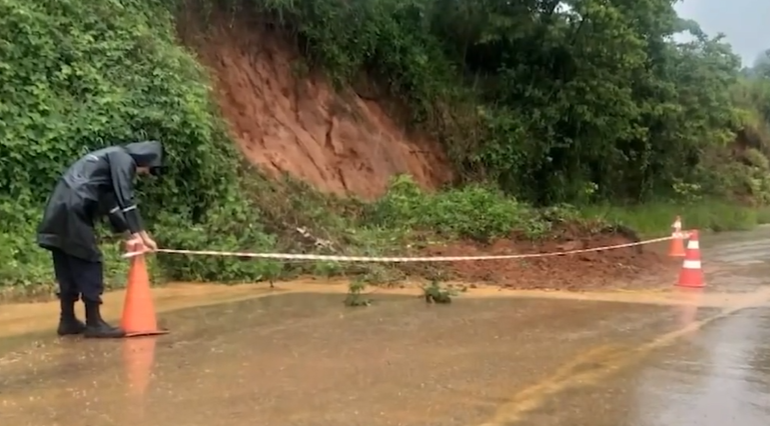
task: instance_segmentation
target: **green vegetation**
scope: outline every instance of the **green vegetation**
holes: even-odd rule
[[[770,223],[770,210],[764,207],[760,208],[751,207],[716,199],[710,199],[695,203],[655,202],[647,203],[641,206],[593,205],[581,209],[580,213],[584,218],[599,219],[612,223],[620,223],[638,232],[641,236],[652,238],[670,235],[671,229],[665,225],[672,223],[675,216],[681,215],[685,229],[694,229],[715,231],[738,230],[749,230],[760,224]]]
[[[433,280],[429,285],[423,287],[423,296],[426,303],[431,304],[450,304],[452,301],[452,297],[457,295],[457,291],[451,288],[443,286],[442,284],[435,280]]]
[[[161,246],[219,250],[293,250],[371,254],[402,253],[407,240],[417,247],[439,239],[464,237],[485,240],[516,231],[533,238],[545,237],[557,221],[597,215],[640,229],[645,235],[666,232],[674,214],[681,214],[689,226],[714,229],[744,229],[769,219],[760,208],[770,202],[770,75],[763,63],[745,71],[720,37],[707,37],[696,24],[678,19],[669,0],[572,0],[568,1],[404,0],[337,1],[244,0],[200,3],[153,0],[108,0],[99,2],[0,0],[0,287],[33,288],[51,283],[48,254],[34,246],[35,228],[49,190],[65,165],[78,155],[105,145],[153,137],[166,143],[172,173],[161,182],[141,183],[143,209]],[[397,178],[389,194],[373,204],[325,197],[294,181],[270,182],[240,162],[209,93],[208,77],[189,52],[176,43],[174,16],[182,6],[215,24],[215,8],[235,16],[259,16],[268,28],[293,36],[311,66],[321,67],[341,86],[364,71],[384,92],[408,105],[412,124],[432,132],[444,145],[462,179],[454,190],[424,195],[407,178]],[[158,255],[153,271],[166,279],[227,282],[273,280],[301,273],[362,275],[373,281],[397,279],[398,273],[382,267],[328,263],[302,264]],[[109,282],[119,286],[126,266],[115,259],[120,249],[116,243],[106,246]],[[670,36],[686,30],[693,40],[676,44]]]
[[[372,305],[372,300],[364,297],[363,291],[365,290],[366,284],[358,280],[353,280],[349,285],[349,289],[346,297],[343,302],[345,306],[350,307],[366,307]]]
[[[105,145],[153,137],[165,142],[174,177],[143,188],[144,210],[167,246],[193,246],[216,239],[219,247],[243,244],[257,250],[273,246],[273,240],[262,228],[257,210],[241,197],[238,182],[240,177],[233,171],[237,156],[210,100],[206,76],[191,56],[176,44],[172,15],[157,1],[108,1],[83,4],[69,0],[59,2],[3,0],[0,4],[0,159],[0,247],[0,282],[7,285],[33,285],[51,281],[48,254],[34,246],[35,229],[45,198],[63,169],[76,156]],[[174,277],[211,278],[215,260],[207,260],[198,268],[165,263],[161,258],[161,266]],[[245,279],[258,279],[269,275],[277,267],[269,262],[240,263],[224,273],[239,274]],[[117,269],[107,275],[119,279],[124,275]],[[106,252],[114,259],[117,246]],[[109,262],[115,266],[125,262]]]

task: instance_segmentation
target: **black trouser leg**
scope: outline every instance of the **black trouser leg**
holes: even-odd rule
[[[53,249],[52,256],[55,276],[58,284],[58,290],[57,295],[60,301],[60,314],[59,325],[57,329],[57,334],[61,336],[81,334],[85,329],[85,325],[77,319],[75,312],[75,305],[79,298],[79,294],[76,283],[73,279],[73,274],[69,262],[69,255],[58,249]]]
[[[97,262],[89,261],[70,256],[69,261],[70,268],[74,272],[73,276],[86,308],[86,324],[85,337],[104,338],[115,338],[122,337],[126,334],[120,328],[114,327],[103,320],[100,313],[101,297],[104,291],[103,270],[103,266],[102,262]]]
[[[71,270],[69,263],[69,255],[62,251],[55,248],[52,252],[52,256],[55,275],[58,285],[58,291],[57,295],[60,300],[74,303],[79,300],[79,292],[77,287],[77,283],[73,280],[73,273]]]
[[[103,278],[103,265],[101,261],[94,262],[78,258],[70,255],[68,261],[73,274],[73,280],[76,284],[76,289],[85,303],[90,303],[99,305],[103,302],[101,298],[104,289]]]

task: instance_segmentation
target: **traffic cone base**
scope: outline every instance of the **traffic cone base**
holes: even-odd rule
[[[160,335],[169,333],[169,331],[158,327],[145,259],[144,254],[132,257],[128,277],[127,290],[125,298],[123,315],[120,326],[125,331],[125,337],[134,337]]]
[[[126,332],[124,335],[125,338],[138,337],[142,337],[162,335],[169,334],[171,331],[164,329],[157,329],[159,330],[147,331],[138,331]]]
[[[681,287],[694,288],[701,288],[705,287],[703,272],[700,268],[700,262],[692,263],[687,266],[683,266],[683,267],[680,273],[678,285]]]

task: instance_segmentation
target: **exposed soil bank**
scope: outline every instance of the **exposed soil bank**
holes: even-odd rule
[[[208,32],[200,30],[194,11],[188,10],[188,16],[179,18],[179,32],[183,41],[194,49],[214,80],[216,98],[229,125],[232,136],[248,159],[273,176],[285,173],[302,180],[322,191],[343,195],[355,195],[370,199],[383,194],[391,177],[397,174],[411,174],[422,187],[434,189],[452,179],[451,167],[439,144],[427,136],[407,132],[383,109],[386,101],[373,94],[358,93],[352,89],[335,91],[326,78],[306,70],[296,49],[281,36],[265,29],[263,24],[237,18],[211,27]]]

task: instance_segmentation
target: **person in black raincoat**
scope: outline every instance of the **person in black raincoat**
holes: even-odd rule
[[[161,143],[156,141],[146,141],[104,148],[90,153],[79,159],[61,176],[48,200],[37,234],[37,245],[51,251],[55,275],[58,282],[61,311],[57,333],[61,336],[83,333],[87,337],[124,337],[124,331],[105,322],[100,315],[101,296],[104,288],[102,255],[98,247],[95,228],[96,221],[106,215],[113,230],[117,233],[129,232],[132,238],[149,250],[157,250],[157,245],[146,232],[134,197],[133,180],[136,175],[159,175],[163,168],[163,149]],[[80,298],[84,302],[86,315],[85,325],[75,316],[75,305]]]

